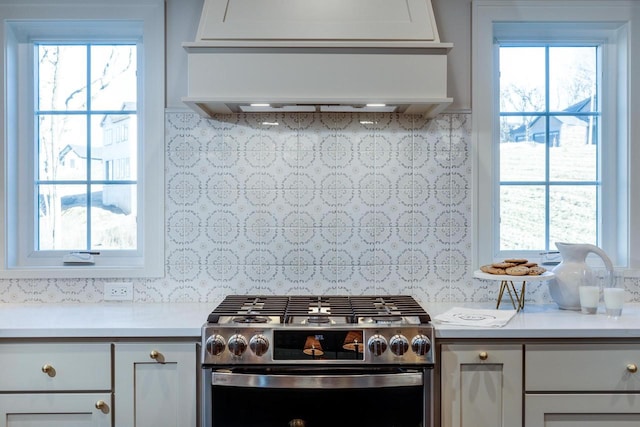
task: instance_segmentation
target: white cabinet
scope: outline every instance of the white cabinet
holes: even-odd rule
[[[525,398],[525,426],[530,427],[635,427],[640,426],[640,394],[566,394],[527,394]]]
[[[111,392],[105,393],[34,393],[8,394],[0,396],[0,427],[67,427],[71,426],[86,427],[111,427],[111,421],[110,406]]]
[[[26,343],[0,343],[0,364],[2,371],[0,378],[0,427],[80,426],[85,427],[110,427],[112,422],[111,377],[111,348],[109,343],[55,342],[57,343],[30,342]]]
[[[522,427],[522,406],[523,384],[522,345],[484,344],[449,344],[441,346],[441,382],[440,415],[442,427]]]
[[[599,427],[628,427],[640,425],[640,373],[637,372],[640,365],[640,344],[595,342],[591,343],[559,344],[531,344],[525,346],[525,427],[563,427],[576,426]]]
[[[197,422],[197,351],[195,342],[135,342],[129,343],[119,342],[115,343],[114,360],[114,410],[116,426],[147,427],[195,427]]]

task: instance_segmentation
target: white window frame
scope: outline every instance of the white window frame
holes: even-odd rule
[[[638,118],[640,113],[640,35],[640,2],[632,1],[574,0],[556,1],[478,0],[473,2],[472,54],[473,118],[472,123],[474,185],[473,196],[473,225],[474,233],[472,262],[475,267],[519,254],[534,260],[540,255],[529,252],[499,251],[499,166],[498,127],[499,119],[497,62],[498,50],[497,38],[506,36],[498,32],[515,28],[519,29],[521,40],[527,38],[543,42],[558,40],[567,41],[573,38],[577,41],[595,40],[604,42],[604,67],[601,132],[601,141],[607,141],[607,147],[614,147],[602,151],[603,173],[602,180],[601,241],[599,245],[618,267],[635,268],[640,267],[640,233],[632,234],[632,230],[640,230],[640,168],[632,166],[640,161],[640,126]]]
[[[4,103],[0,121],[3,148],[0,152],[0,243],[0,278],[113,278],[164,277],[164,52],[165,14],[164,0],[60,0],[0,0],[0,45],[4,48],[0,63],[4,83],[0,89]],[[134,251],[106,251],[95,257],[95,265],[71,265],[63,263],[62,256],[69,251],[35,251],[33,240],[33,171],[35,160],[33,152],[33,40],[41,41],[48,38],[91,41],[107,40],[135,40],[138,45],[138,73],[143,73],[138,90],[138,171],[138,249]],[[55,21],[65,22],[65,26],[55,25]]]

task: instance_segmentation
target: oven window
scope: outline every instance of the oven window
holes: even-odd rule
[[[369,389],[340,389],[328,390],[274,389],[231,387],[213,387],[212,402],[213,427],[287,427],[291,425],[310,427],[350,426],[385,427],[422,427],[425,398],[422,387],[408,387]]]
[[[308,361],[313,360],[364,360],[363,330],[326,330],[311,332],[307,330],[300,331],[292,330],[274,330],[274,347],[273,356],[274,360]]]

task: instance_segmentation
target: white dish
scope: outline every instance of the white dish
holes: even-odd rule
[[[476,270],[474,273],[474,277],[476,278],[488,280],[513,281],[524,281],[528,282],[539,281],[544,281],[552,279],[556,276],[552,271],[547,271],[539,275],[524,275],[520,276],[510,275],[500,275],[485,273],[480,270]]]

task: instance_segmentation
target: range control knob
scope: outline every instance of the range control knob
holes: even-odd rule
[[[250,348],[256,356],[260,356],[264,355],[267,351],[269,347],[269,340],[263,335],[259,334],[254,336],[250,339],[249,346]]]
[[[390,342],[390,346],[392,353],[398,356],[402,356],[407,352],[409,348],[409,344],[407,338],[400,334],[398,334],[391,337]]]
[[[240,356],[246,351],[247,347],[247,341],[245,337],[239,334],[233,334],[229,339],[227,346],[230,352],[235,356]]]
[[[411,347],[414,353],[418,355],[423,356],[427,354],[431,348],[431,341],[427,336],[422,334],[417,334],[419,335],[414,336],[411,342]]]
[[[220,355],[224,350],[226,344],[224,338],[220,335],[216,334],[211,336],[206,340],[205,345],[206,351],[210,354],[215,356]]]
[[[375,356],[380,356],[386,351],[387,347],[387,342],[383,335],[375,334],[369,338],[368,343],[368,348],[371,353]]]

